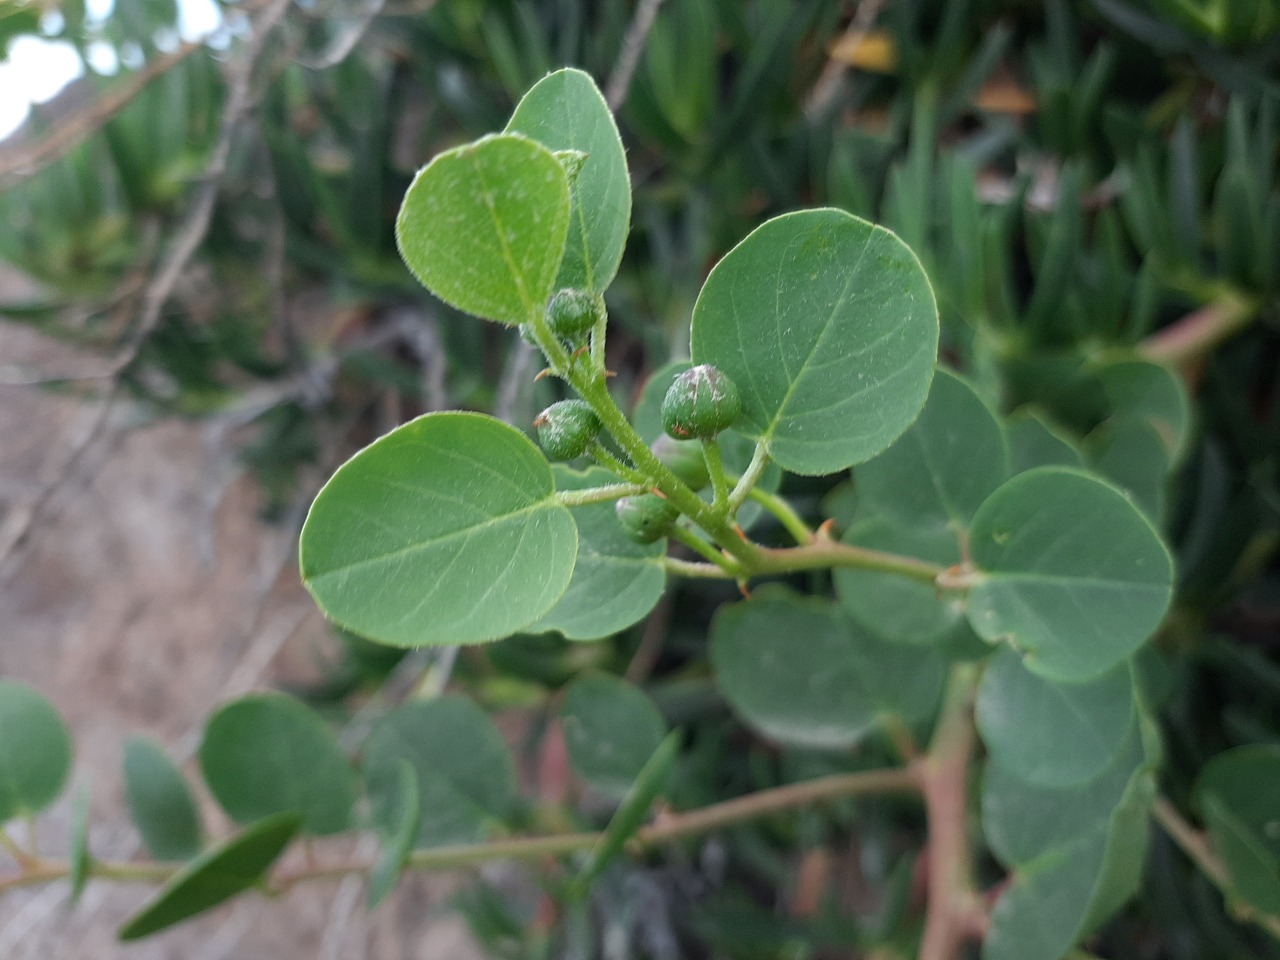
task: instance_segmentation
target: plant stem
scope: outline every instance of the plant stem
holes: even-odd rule
[[[713,491],[713,510],[722,515],[726,513],[729,490],[722,457],[718,441],[714,438],[702,440],[704,456]]]
[[[755,560],[745,565],[750,574],[786,573],[810,569],[841,567],[872,570],[895,574],[911,579],[932,584],[946,570],[942,566],[917,559],[849,545],[817,535],[813,542],[792,548],[760,549]]]
[[[662,565],[667,572],[694,579],[739,579],[739,577],[727,571],[723,566],[707,563],[692,562],[665,555],[662,559]]]
[[[1224,894],[1230,911],[1237,919],[1257,925],[1280,941],[1280,917],[1255,911],[1252,907],[1240,902],[1226,867],[1210,847],[1203,833],[1194,829],[1179,813],[1174,805],[1164,796],[1156,796],[1152,810],[1153,816],[1165,832],[1206,877]]]
[[[926,919],[919,960],[954,960],[965,941],[981,936],[986,926],[986,911],[974,888],[968,829],[968,802],[969,768],[973,752],[975,736],[972,714],[973,699],[980,670],[975,664],[959,664],[952,669],[938,723],[926,756],[911,767],[918,777],[925,801],[928,824],[928,882]]]
[[[674,526],[671,530],[669,535],[674,539],[700,555],[725,571],[726,576],[736,578],[742,577],[742,572],[737,563],[724,556],[711,544],[704,540],[696,534],[679,526]]]
[[[18,865],[24,867],[37,861],[36,857],[20,846],[21,845],[0,825],[0,847],[6,851]]]
[[[1190,313],[1146,338],[1139,346],[1140,355],[1153,362],[1183,366],[1204,356],[1220,343],[1246,326],[1257,314],[1259,306],[1256,301],[1234,290],[1226,290],[1210,303]]]
[[[757,442],[750,463],[735,485],[728,498],[730,516],[734,515],[740,508],[747,497],[754,488],[768,463],[768,445],[766,441],[762,440]]]
[[[623,497],[645,493],[648,488],[638,484],[626,483],[609,485],[578,490],[564,490],[556,492],[555,496],[557,501],[565,506],[572,507],[616,500]]]
[[[815,542],[815,534],[785,499],[773,493],[757,488],[752,488],[748,493],[748,497],[759,504],[778,520],[798,544],[805,545]]]
[[[648,488],[648,481],[644,474],[625,464],[615,456],[597,440],[592,443],[587,452],[597,463],[619,476],[634,484],[641,484]]]

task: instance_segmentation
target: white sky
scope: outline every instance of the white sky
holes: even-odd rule
[[[10,45],[8,58],[0,61],[0,139],[7,137],[25,120],[32,104],[46,102],[72,81],[83,74],[85,67],[72,44],[25,36]],[[221,24],[221,15],[213,0],[178,0],[179,16],[178,33],[185,41],[209,34]],[[105,44],[94,44],[88,52],[94,72],[109,74],[119,68],[114,51]],[[87,18],[92,22],[101,22],[111,11],[115,0],[86,0]]]

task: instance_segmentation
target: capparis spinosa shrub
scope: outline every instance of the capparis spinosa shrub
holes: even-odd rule
[[[901,763],[816,776],[721,804],[682,804],[686,745],[642,689],[610,674],[586,674],[567,686],[559,711],[575,774],[611,806],[599,833],[535,830],[502,836],[520,821],[515,763],[491,719],[472,700],[450,695],[394,710],[363,741],[358,774],[321,720],[294,699],[274,693],[238,699],[209,719],[198,759],[211,792],[242,832],[208,848],[186,782],[164,753],[145,740],[131,743],[126,759],[130,804],[156,865],[96,863],[85,846],[85,803],[77,804],[70,877],[77,893],[90,874],[165,880],[163,890],[120,931],[126,940],[146,936],[265,883],[285,890],[311,873],[270,871],[295,839],[373,829],[382,841],[376,860],[343,868],[368,873],[371,904],[388,894],[402,869],[554,856],[551,881],[566,905],[587,903],[615,863],[780,810],[883,793],[922,805],[927,823],[923,900],[892,915],[881,936],[901,954],[943,960],[979,943],[986,959],[1053,960],[1073,950],[1142,885],[1162,747],[1153,709],[1161,691],[1144,647],[1168,613],[1174,566],[1156,525],[1160,479],[1103,470],[1042,418],[1002,418],[976,383],[938,364],[938,308],[922,263],[894,233],[835,208],[803,209],[765,221],[724,256],[708,276],[691,314],[690,359],[661,368],[628,411],[609,390],[605,294],[618,269],[630,224],[630,173],[610,112],[587,74],[562,69],[532,87],[503,131],[439,154],[413,180],[396,223],[400,251],[413,273],[438,299],[480,319],[518,328],[568,394],[534,421],[541,448],[517,428],[477,412],[431,412],[391,431],[344,463],[316,498],[301,535],[300,568],[306,585],[333,623],[372,642],[407,648],[480,643],[545,632],[590,642],[628,628],[652,612],[676,577],[725,582],[741,593],[716,611],[707,643],[716,693],[766,743],[839,756],[882,734]],[[1225,875],[1218,879],[1245,915],[1266,922],[1280,909],[1273,811],[1257,801],[1280,759],[1268,746],[1228,751],[1204,769],[1196,794]],[[0,718],[36,749],[0,759],[0,818],[41,811],[59,794],[71,753],[63,725],[38,694],[12,682],[0,686]],[[1166,472],[1186,445],[1190,417],[1180,385],[1166,369],[1128,355],[1103,359],[1093,375],[1133,436],[1154,439]],[[779,492],[784,477],[837,477],[852,472],[816,525]]]

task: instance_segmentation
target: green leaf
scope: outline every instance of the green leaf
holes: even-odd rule
[[[512,325],[528,321],[542,312],[550,295],[565,251],[570,202],[568,180],[560,163],[546,147],[518,134],[497,134],[439,154],[417,174],[406,195],[396,222],[396,237],[402,257],[419,281],[441,300],[470,314]]]
[[[734,380],[740,391],[744,410],[736,429],[769,443],[771,455],[781,467],[802,474],[827,474],[868,460],[885,449],[911,425],[923,406],[935,368],[939,321],[932,291],[917,257],[893,233],[835,209],[814,209],[780,216],[763,224],[724,257],[711,272],[695,304],[692,323],[692,354],[695,362],[716,364]]]
[[[1076,838],[1075,842],[1016,868],[1011,882],[996,902],[982,952],[982,960],[1059,960],[1068,949],[1101,924],[1139,888],[1149,840],[1149,809],[1154,790],[1153,776],[1147,771],[1134,777],[1121,803],[1110,816]]]
[[[468,699],[450,695],[427,701],[414,702],[391,713],[373,731],[363,746],[363,768],[375,811],[393,809],[385,799],[396,787],[397,769],[401,761],[408,761],[414,768],[420,792],[421,819],[416,840],[417,847],[481,841],[511,814],[517,791],[514,762],[504,740],[488,715]],[[389,817],[379,824],[387,832],[395,827]]]
[[[1012,471],[1015,475],[1041,466],[1059,466],[1080,468],[1084,466],[1083,459],[1065,431],[1034,411],[1020,411],[1006,420],[1005,433],[1009,444],[1012,464]]]
[[[184,860],[197,855],[201,846],[201,830],[199,816],[192,794],[182,774],[160,745],[149,738],[134,736],[126,742],[124,750],[124,776],[127,801],[132,819],[152,857],[160,861]]]
[[[1175,462],[1180,459],[1190,441],[1192,421],[1189,402],[1184,384],[1176,374],[1163,366],[1143,360],[1126,360],[1105,366],[1097,375],[1113,411],[1119,415],[1131,415],[1143,418],[1155,429],[1164,445],[1170,461]]]
[[[1133,683],[1128,663],[1121,663],[1092,681],[1080,683],[1056,683],[1029,672],[1016,652],[1004,647],[988,664],[977,696],[976,723],[992,760],[1006,771],[1029,784],[1053,788],[1066,787],[1091,780],[1105,770],[1123,746],[1132,726],[1134,715]]]
[[[92,862],[88,844],[89,794],[87,789],[82,788],[76,792],[72,807],[69,852],[70,905],[75,905],[79,900],[87,883],[91,870]]]
[[[593,787],[610,796],[621,797],[630,790],[641,770],[667,734],[666,724],[649,698],[636,686],[607,674],[592,674],[578,678],[567,688],[560,710],[561,724],[570,762],[575,772]]]
[[[326,614],[341,626],[370,639],[399,646],[480,642],[510,635],[540,618],[557,602],[569,584],[577,551],[577,532],[571,512],[555,500],[551,466],[527,437],[499,420],[476,414],[451,412],[424,415],[379,439],[342,465],[317,496],[300,536],[300,565],[304,582]]]
[[[643,824],[655,799],[665,790],[681,745],[681,731],[673,731],[662,740],[642,767],[597,844],[593,847],[581,872],[573,884],[577,892],[582,892],[613,858],[622,851],[626,843]]]
[[[241,833],[197,858],[175,875],[151,902],[125,924],[117,936],[124,941],[140,939],[197,915],[257,886],[271,866],[298,832],[302,822],[301,815],[289,813],[272,816],[247,827]]]
[[[72,745],[67,729],[53,705],[44,697],[26,684],[10,680],[0,680],[0,825],[20,815],[39,813],[51,804],[61,793],[71,767]]]
[[[1170,465],[1169,452],[1157,429],[1147,420],[1135,415],[1122,415],[1108,420],[1086,438],[1086,448],[1092,468],[1127,493],[1150,518],[1158,521],[1162,515],[1165,487]]]
[[[1002,429],[995,416],[968,383],[941,367],[935,376],[923,411],[902,437],[880,455],[856,468],[853,479],[859,494],[869,511],[882,513],[904,525],[951,524],[958,528],[967,527],[978,507],[1009,476],[1009,455]]]
[[[236,823],[247,824],[278,813],[294,812],[302,815],[302,831],[319,836],[347,830],[356,793],[356,776],[329,729],[316,713],[298,701],[281,693],[249,695],[222,706],[207,722],[198,756],[206,782],[220,805]]]
[[[616,276],[630,224],[631,192],[625,153],[611,112],[591,77],[578,69],[560,69],[541,80],[523,96],[507,126],[507,131],[524,134],[553,151],[572,150],[587,155],[579,173],[572,181],[568,238],[555,285],[602,293]]]
[[[640,544],[628,537],[618,522],[613,501],[576,507],[571,510],[578,532],[577,558],[568,588],[551,610],[524,630],[533,633],[555,630],[572,640],[592,640],[609,636],[637,622],[652,610],[662,595],[665,585],[665,572],[661,562],[665,549],[664,543]],[[581,472],[557,464],[553,469],[558,490],[574,490],[617,483],[617,478],[605,469],[593,467]]]
[[[965,620],[963,600],[939,592],[935,586],[892,574],[870,570],[840,569],[832,572],[835,588],[844,609],[851,618],[887,641],[918,644],[934,643]],[[871,515],[855,520],[841,538],[847,544],[909,556],[947,566],[959,563],[961,558],[956,533],[948,527],[935,525],[906,526],[880,515]]]
[[[969,597],[968,616],[977,634],[992,642],[1009,642],[1023,654],[1026,668],[1048,679],[1068,682],[1092,679],[1126,658],[1156,630],[1171,600],[1173,571],[1171,557],[1149,520],[1118,490],[1086,473],[1052,466],[1028,471],[1006,482],[981,506],[971,526],[971,554],[979,575]]]
[[[1145,748],[1139,719],[1135,718],[1122,745],[1105,769],[1089,780],[1064,788],[1054,788],[1030,785],[995,763],[987,763],[982,790],[982,816],[983,832],[992,851],[1002,863],[1011,867],[1032,862],[1050,852],[1070,847],[1081,836],[1109,819],[1121,802],[1139,767],[1154,768],[1154,761]]]
[[[836,605],[822,599],[800,596],[781,586],[766,586],[755,592],[751,600],[722,607],[712,623],[710,656],[719,687],[736,711],[751,725],[778,742],[804,747],[845,749],[859,742],[885,714],[894,714],[909,722],[926,718],[936,705],[944,677],[944,660],[929,651],[888,644],[849,622]]]
[[[374,909],[394,887],[418,837],[422,814],[421,795],[415,770],[408,760],[401,759],[391,766],[392,774],[387,788],[373,795],[375,806],[373,820],[382,826],[382,844],[378,858],[370,872],[368,895],[368,909]]]
[[[1254,908],[1265,913],[1280,914],[1280,748],[1273,744],[1257,744],[1235,748],[1215,757],[1201,770],[1196,785],[1195,794],[1207,825],[1213,844],[1226,866],[1236,893]]]

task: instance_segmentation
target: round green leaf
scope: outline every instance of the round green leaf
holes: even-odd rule
[[[1170,555],[1150,522],[1122,492],[1083,472],[1053,467],[1028,471],[1004,483],[980,508],[971,526],[970,551],[979,575],[969,597],[968,616],[977,634],[992,642],[1008,641],[1022,653],[1028,670],[1055,681],[1083,681],[1098,676],[1126,658],[1150,636],[1163,618],[1172,594],[1173,569]]]
[[[527,437],[499,420],[477,414],[450,412],[424,415],[379,439],[342,465],[317,496],[300,536],[300,563],[303,580],[325,613],[341,626],[370,639],[399,646],[480,642],[513,634],[544,615],[566,591],[577,552],[577,531],[571,512],[555,500],[551,466]]]
[[[935,586],[891,574],[869,570],[841,569],[832,572],[837,594],[848,616],[889,642],[923,644],[939,640],[964,619],[963,602],[954,596],[940,593]],[[961,558],[955,530],[943,525],[902,525],[882,515],[871,515],[855,520],[842,537],[843,542],[860,547],[905,555],[947,566],[958,563]]]
[[[124,750],[124,776],[127,802],[132,819],[152,857],[159,861],[184,860],[197,855],[201,846],[201,830],[199,816],[193,797],[183,775],[159,744],[148,738],[136,736],[126,742]]]
[[[1124,360],[1105,367],[1097,374],[1114,414],[1121,416],[1138,416],[1147,421],[1157,432],[1171,461],[1177,461],[1185,451],[1191,435],[1192,424],[1189,399],[1182,379],[1165,366],[1141,360]]]
[[[1029,784],[1047,787],[1064,787],[1088,781],[1105,769],[1122,747],[1132,726],[1134,710],[1133,683],[1128,663],[1122,663],[1092,681],[1080,683],[1057,683],[1028,672],[1017,653],[1005,647],[990,660],[977,695],[976,723],[993,761],[1010,773]]]
[[[580,170],[570,183],[570,219],[567,243],[555,286],[603,292],[617,273],[630,224],[631,190],[625,155],[611,111],[591,77],[580,70],[567,68],[553,72],[533,86],[521,100],[507,126],[507,131],[524,134],[553,151],[573,150],[586,156]]]
[[[935,707],[944,678],[944,660],[930,651],[884,643],[847,621],[837,606],[822,599],[802,597],[778,586],[759,589],[750,601],[721,607],[712,625],[710,653],[719,686],[735,710],[765,735],[790,745],[840,750],[857,744],[885,714],[895,714],[910,722],[926,717]]]
[[[198,756],[206,782],[222,808],[239,824],[249,823],[277,813],[294,812],[302,814],[304,832],[321,836],[347,830],[356,793],[356,777],[330,730],[313,710],[283,693],[249,695],[221,707],[207,722]]]
[[[1080,468],[1084,466],[1083,459],[1065,431],[1035,411],[1021,410],[1006,420],[1005,432],[1010,448],[1012,473],[1017,474],[1041,466],[1059,466]]]
[[[412,765],[420,792],[421,820],[417,834],[418,847],[474,842],[484,838],[510,815],[517,791],[514,762],[499,731],[485,712],[469,700],[453,695],[412,703],[389,714],[372,732],[363,747],[365,777],[375,812],[395,809],[386,796],[396,789],[399,763],[406,761]],[[387,820],[379,822],[384,831],[394,830],[394,824]]]
[[[405,196],[396,223],[396,237],[402,257],[419,281],[438,298],[467,313],[512,325],[528,321],[545,308],[564,254],[569,218],[569,185],[562,165],[545,146],[516,133],[488,136],[440,154],[418,173]]]
[[[922,410],[935,369],[939,320],[932,290],[916,255],[891,232],[836,209],[815,209],[779,216],[760,226],[716,264],[697,299],[692,320],[693,361],[718,365],[739,386],[744,410],[736,428],[748,436],[768,441],[772,457],[784,468],[800,474],[828,474],[876,456],[904,432]]]
[[[924,409],[907,431],[882,454],[856,468],[853,481],[866,507],[908,525],[947,524],[965,528],[980,505],[1009,475],[1009,455],[1001,424],[971,386],[956,375],[940,368],[935,375]]]
[[[39,813],[51,804],[61,792],[71,768],[72,746],[67,729],[53,705],[44,697],[29,686],[18,681],[0,680],[0,825],[20,815]]]
[[[1280,914],[1280,751],[1280,747],[1273,744],[1258,744],[1235,748],[1217,756],[1205,765],[1198,778],[1195,792],[1214,845],[1226,865],[1236,892],[1254,908],[1265,913]]]
[[[621,797],[630,789],[646,763],[667,734],[666,724],[654,705],[640,689],[620,679],[604,674],[593,674],[579,678],[567,688],[560,710],[561,724],[570,762],[575,772],[595,788],[610,796]]]
[[[1165,488],[1170,466],[1169,452],[1157,429],[1149,420],[1133,415],[1123,415],[1109,419],[1088,436],[1085,443],[1091,467],[1129,495],[1152,520],[1159,520],[1162,515]]]
[[[578,529],[578,551],[569,587],[547,614],[525,629],[532,633],[554,630],[573,640],[592,640],[610,636],[642,619],[659,601],[665,586],[665,573],[660,560],[666,550],[664,543],[639,544],[626,535],[617,518],[613,501],[574,507],[571,511]],[[574,490],[617,483],[617,478],[606,470],[594,467],[582,472],[558,465],[554,469],[557,487],[563,490]]]
[[[117,936],[124,941],[140,939],[197,915],[257,886],[271,866],[298,832],[301,824],[301,815],[291,813],[273,816],[249,826],[238,835],[194,860],[173,877],[150,903],[125,924]]]

